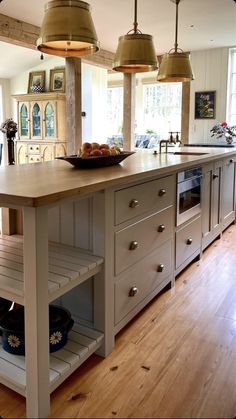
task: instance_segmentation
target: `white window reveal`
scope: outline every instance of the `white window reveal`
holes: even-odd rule
[[[182,83],[156,83],[154,84],[147,84],[143,86],[143,111],[144,119],[143,123],[145,132],[155,132],[159,134],[164,138],[168,137],[169,132],[181,132],[181,119],[182,97]]]

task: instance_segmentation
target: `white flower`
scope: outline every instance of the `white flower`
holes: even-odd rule
[[[9,335],[8,338],[8,342],[11,347],[15,348],[19,347],[21,342],[20,343],[20,339],[17,336],[13,335]]]
[[[57,331],[53,333],[50,337],[50,343],[53,345],[58,344],[62,339],[62,333],[59,331]]]

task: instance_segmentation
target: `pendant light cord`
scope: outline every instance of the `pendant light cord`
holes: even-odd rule
[[[175,43],[174,45],[175,53],[177,53],[178,47],[178,7],[180,0],[176,0],[176,18],[175,33]]]
[[[136,34],[138,31],[137,26],[138,28],[137,15],[137,0],[134,0],[134,33]]]
[[[137,14],[137,0],[134,0],[134,18],[133,29],[131,29],[131,30],[126,33],[128,34],[132,34],[130,33],[137,34],[142,34],[142,32],[138,29]]]

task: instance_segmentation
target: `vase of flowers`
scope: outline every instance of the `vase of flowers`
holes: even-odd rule
[[[229,126],[227,122],[224,121],[213,126],[213,128],[209,131],[212,133],[211,137],[217,136],[215,137],[217,138],[221,138],[225,139],[228,144],[231,144],[236,136],[236,126]]]
[[[12,118],[8,118],[2,123],[0,127],[0,131],[4,133],[6,135],[8,148],[8,161],[9,165],[13,165],[15,164],[14,151],[14,141],[17,130],[17,123],[13,121],[13,119]]]

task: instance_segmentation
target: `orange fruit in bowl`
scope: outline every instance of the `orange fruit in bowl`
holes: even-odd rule
[[[97,150],[96,148],[92,150],[89,155],[92,156],[102,156],[102,151],[98,149]]]
[[[103,156],[110,156],[111,154],[111,152],[109,148],[100,148],[100,150]]]

